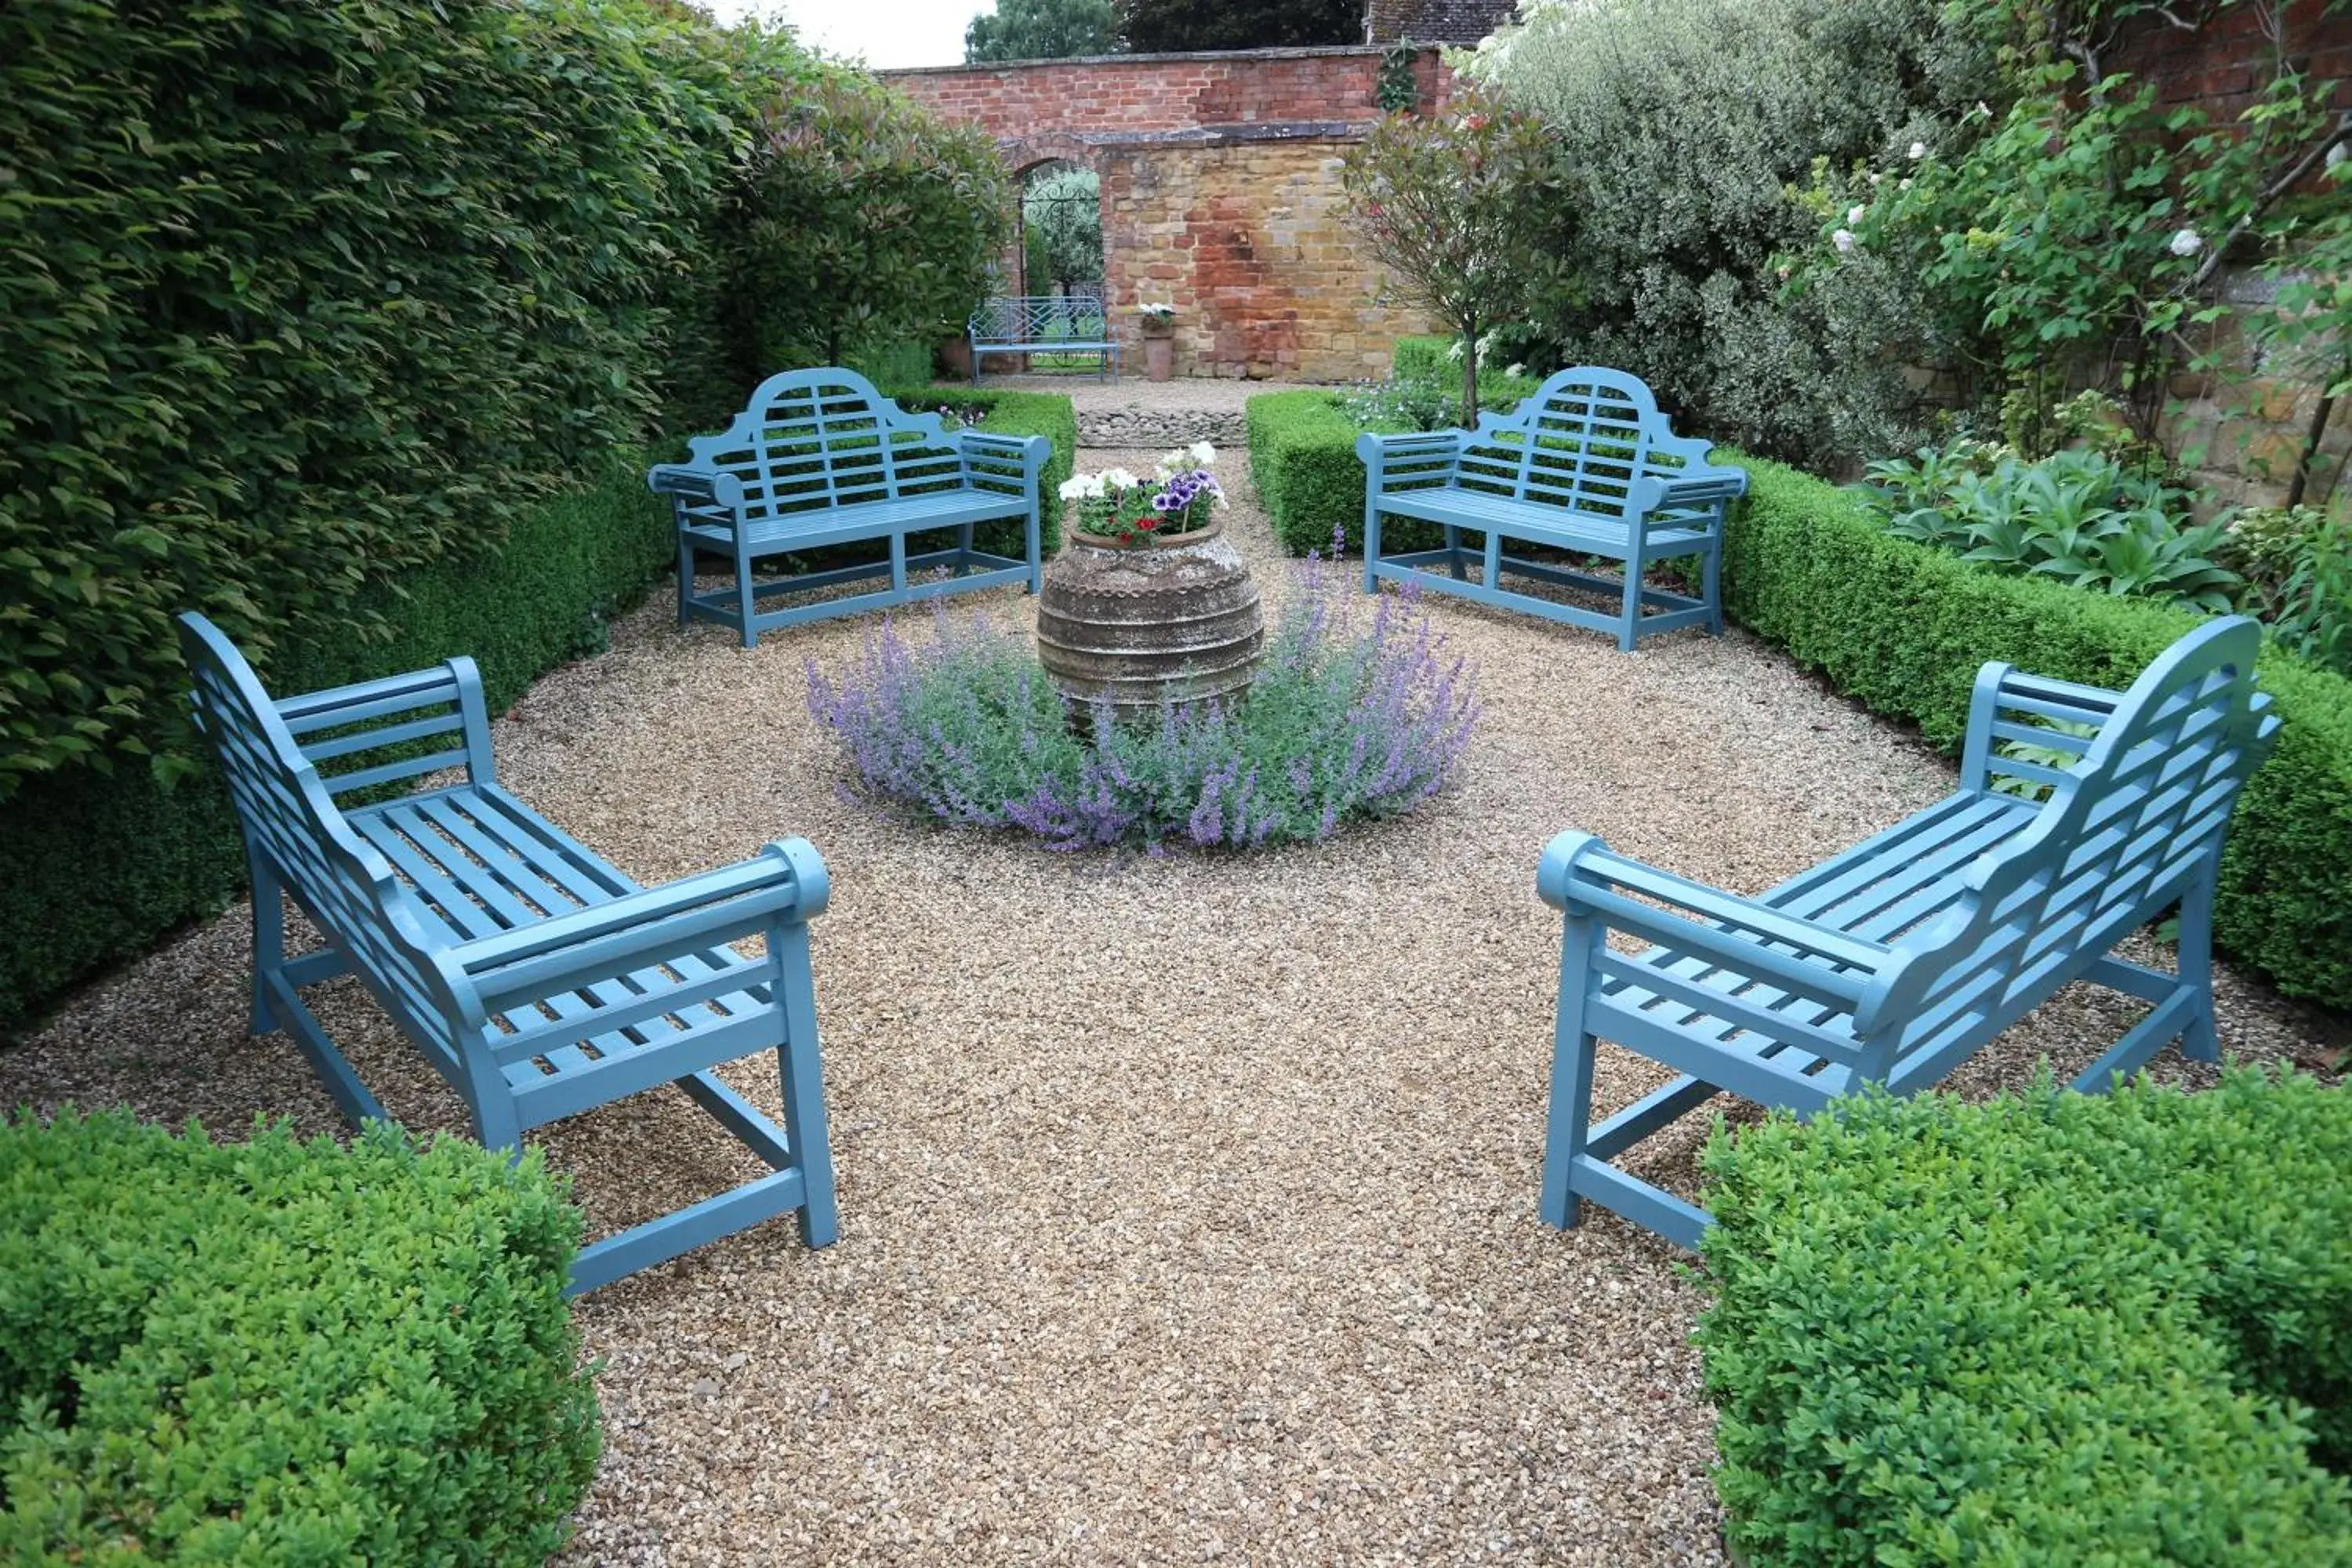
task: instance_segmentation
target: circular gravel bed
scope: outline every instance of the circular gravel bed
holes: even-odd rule
[[[829,861],[835,894],[815,931],[815,965],[844,1229],[837,1246],[810,1254],[779,1221],[595,1293],[579,1306],[605,1414],[605,1458],[569,1561],[583,1563],[1718,1563],[1711,1422],[1687,1334],[1701,1300],[1674,1250],[1604,1213],[1561,1235],[1534,1218],[1559,927],[1531,885],[1539,849],[1562,826],[1597,829],[1617,848],[1744,891],[1760,889],[1946,793],[1953,771],[1929,751],[1831,696],[1747,635],[1675,634],[1621,656],[1609,638],[1438,600],[1437,621],[1481,666],[1486,714],[1459,785],[1408,817],[1313,847],[1252,856],[1058,857],[1026,841],[917,829],[844,803],[836,761],[805,710],[804,661],[841,668],[869,628],[856,620],[792,629],[746,653],[719,627],[677,633],[666,600],[625,619],[608,655],[551,675],[496,731],[504,781],[635,876],[652,883],[744,856],[771,837],[805,833]],[[243,910],[189,933],[74,1003],[37,1040],[0,1057],[0,1103],[129,1102],[149,1116],[236,1128],[262,1110],[330,1128],[332,1109],[289,1039],[245,1036]],[[667,1089],[550,1130],[550,1152],[602,1231],[751,1174],[686,1100]],[[2054,1001],[1967,1069],[1969,1091],[2023,1083],[2044,1055],[2063,1073],[2090,1059],[2129,1015],[2117,998],[2079,989]],[[462,1107],[362,997],[347,988],[321,1008],[387,1106],[414,1127],[463,1129]],[[2231,1052],[2275,1059],[2315,1049],[2309,1025],[2225,971],[2221,1030]],[[1224,462],[1233,525],[1272,596],[1286,575],[1234,451]],[[1643,1173],[1689,1192],[1696,1126],[1662,1143]],[[1600,1092],[1622,1103],[1663,1075],[1604,1047]],[[772,1111],[772,1078],[746,1063],[730,1076]],[[2168,1051],[2159,1074],[2200,1078]]]

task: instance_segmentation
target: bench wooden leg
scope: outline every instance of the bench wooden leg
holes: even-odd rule
[[[1596,1040],[1585,1026],[1587,989],[1592,982],[1588,961],[1601,934],[1592,920],[1570,917],[1566,922],[1559,969],[1560,976],[1539,1209],[1543,1221],[1563,1230],[1578,1224],[1580,1205],[1570,1184],[1575,1163],[1584,1153],[1588,1139]]]
[[[1618,637],[1621,652],[1633,652],[1637,645],[1641,617],[1641,597],[1643,579],[1643,563],[1637,556],[1625,561],[1622,611]]]
[[[1459,527],[1454,524],[1447,524],[1444,526],[1444,548],[1447,553],[1449,571],[1455,581],[1466,581],[1466,576],[1462,558]]]
[[[1497,589],[1500,584],[1499,575],[1501,563],[1501,533],[1490,529],[1486,535],[1483,563],[1483,584],[1489,589]]]
[[[1710,635],[1721,637],[1726,629],[1722,601],[1720,577],[1721,566],[1721,526],[1718,522],[1716,544],[1705,552],[1702,577],[1702,598],[1709,612],[1707,625]]]
[[[813,1248],[832,1244],[838,1233],[834,1175],[823,1097],[808,929],[803,923],[772,930],[768,939],[782,997],[786,1038],[778,1050],[786,1138],[804,1181],[799,1221],[804,1243]]]
[[[270,1001],[270,977],[281,970],[286,963],[282,886],[272,867],[247,846],[247,862],[253,890],[252,926],[253,956],[249,1031],[257,1035],[268,1033],[279,1026]]]
[[[2180,1039],[2182,1053],[2190,1059],[2209,1062],[2220,1060],[2211,984],[2211,934],[2218,863],[2210,862],[2183,898],[2179,910],[2176,971],[2183,986],[2194,988],[2196,997]]]
[[[739,608],[740,645],[745,650],[756,647],[758,632],[757,627],[756,593],[751,559],[747,545],[739,539],[735,559]]]
[[[1375,499],[1369,497],[1365,507],[1362,537],[1363,568],[1363,591],[1369,595],[1378,592],[1376,570],[1381,550],[1381,514]]]
[[[950,574],[953,577],[961,578],[969,568],[970,559],[973,547],[974,525],[966,523],[960,526],[959,542],[960,556]]]
[[[1039,504],[1034,499],[1025,517],[1024,529],[1025,561],[1028,568],[1026,592],[1033,596],[1042,594],[1042,522]]]
[[[687,629],[690,623],[690,609],[697,556],[693,542],[681,533],[678,550],[678,595],[677,611],[678,626],[681,630]]]

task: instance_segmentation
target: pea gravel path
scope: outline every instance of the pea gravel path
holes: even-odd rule
[[[1605,1215],[1564,1236],[1534,1220],[1559,926],[1531,891],[1538,852],[1564,826],[1599,829],[1615,847],[1739,889],[1758,889],[1947,792],[1948,764],[1821,689],[1749,637],[1674,636],[1622,657],[1608,638],[1439,602],[1437,622],[1483,668],[1486,714],[1461,784],[1411,819],[1258,858],[1062,858],[1019,841],[919,831],[850,806],[804,706],[804,660],[839,667],[868,630],[856,622],[793,629],[746,654],[713,626],[680,636],[659,601],[625,619],[607,656],[552,674],[496,731],[507,782],[646,882],[712,867],[793,832],[818,844],[835,879],[815,953],[844,1234],[815,1255],[778,1222],[594,1294],[579,1310],[605,1412],[605,1459],[567,1562],[582,1563],[1720,1563],[1710,1413],[1687,1337],[1701,1300],[1671,1249]],[[148,1116],[237,1128],[262,1109],[329,1129],[331,1108],[286,1038],[244,1036],[245,914],[235,910],[84,995],[0,1065],[0,1103],[130,1102]],[[551,1130],[551,1151],[602,1231],[751,1174],[684,1099],[666,1090]],[[2086,1061],[2129,1016],[2114,997],[2089,992],[2058,998],[1966,1073],[1972,1092]],[[415,1127],[462,1129],[461,1107],[361,997],[345,992],[323,1010],[389,1108]],[[2315,1054],[2317,1026],[2224,973],[2221,1034],[2232,1052],[2272,1059]],[[1234,452],[1225,462],[1236,531],[1274,596],[1286,578]],[[1652,1087],[1654,1069],[1612,1049],[1599,1076],[1612,1103]],[[1643,1168],[1687,1192],[1696,1130]],[[741,1068],[730,1076],[772,1109],[768,1079]]]

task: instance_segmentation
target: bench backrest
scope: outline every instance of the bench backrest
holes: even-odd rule
[[[730,476],[740,488],[743,517],[748,521],[955,489],[963,483],[963,462],[937,414],[907,414],[860,374],[838,367],[783,372],[762,382],[725,432],[690,440],[690,466]]]
[[[2057,777],[2032,824],[1970,868],[1961,900],[1937,920],[1895,940],[1896,956],[1880,974],[1855,1016],[1857,1031],[1873,1036],[1880,1020],[1891,1026],[1876,1042],[1895,1054],[1967,1016],[1985,1034],[2007,1026],[2182,896],[2217,858],[2230,813],[2246,780],[2265,756],[2278,724],[2253,682],[2260,626],[2246,616],[2212,620],[2176,641],[2129,687],[2076,762]]]
[[[249,847],[274,869],[330,942],[348,954],[370,992],[410,1037],[436,1056],[453,1082],[463,1082],[463,1052],[454,1029],[465,1012],[407,894],[383,857],[353,832],[250,666],[232,642],[204,616],[189,612],[179,616],[180,640],[194,682],[192,700],[197,724],[217,757]]]
[[[1055,340],[1102,342],[1108,335],[1108,315],[1099,294],[1080,288],[1064,295],[1000,296],[985,299],[968,321],[968,335],[974,341],[1047,344]]]
[[[1454,469],[1454,482],[1464,487],[1601,517],[1623,516],[1633,479],[1645,476],[1670,481],[1706,461],[1709,442],[1673,435],[1648,386],[1627,372],[1580,365],[1551,375],[1536,393],[1507,414],[1485,413],[1462,449]]]

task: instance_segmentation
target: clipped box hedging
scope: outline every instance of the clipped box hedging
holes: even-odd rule
[[[562,1545],[598,1456],[597,1407],[562,1291],[582,1222],[534,1152],[520,1164],[457,1139],[420,1146],[389,1125],[374,1124],[349,1148],[264,1127],[246,1144],[173,1135],[122,1114],[66,1115],[45,1128],[26,1118],[0,1127],[0,1557],[16,1563],[213,1563],[538,1564]]]
[[[2051,1087],[1973,1106],[1948,1095],[1854,1098],[1802,1126],[1785,1115],[1713,1142],[1706,1157],[1717,1224],[1703,1243],[1714,1295],[1698,1329],[1707,1386],[1719,1406],[1717,1491],[1730,1517],[1727,1536],[1753,1568],[1927,1564],[2309,1565],[2352,1563],[2352,1098],[2305,1078],[2240,1069],[2195,1096],[2142,1081],[2101,1098]]]
[[[363,640],[341,625],[314,623],[279,636],[270,678],[277,689],[290,693],[390,674],[465,653],[479,662],[493,710],[503,710],[545,669],[604,645],[608,618],[637,600],[675,558],[668,507],[646,490],[640,455],[614,453],[591,486],[526,510],[494,549],[447,558],[362,594],[360,605],[388,635]],[[234,816],[210,764],[169,787],[141,765],[35,775],[0,805],[0,1030],[23,1022],[60,990],[101,966],[141,952],[171,927],[215,912],[244,887],[245,868]]]
[[[1847,491],[1779,464],[1741,458],[1752,477],[1749,500],[1734,512],[1726,542],[1725,589],[1727,613],[1875,710],[1912,721],[1937,745],[1955,748],[1964,730],[1974,671],[1986,659],[2002,659],[2036,673],[2111,687],[2122,687],[2200,617],[2163,604],[2093,594],[2037,578],[1993,575],[1943,552],[1894,538]],[[2259,669],[2284,725],[2272,758],[2250,783],[2235,811],[2221,873],[2216,934],[2231,955],[2266,973],[2284,994],[2352,1009],[2352,682],[2272,649]]]

